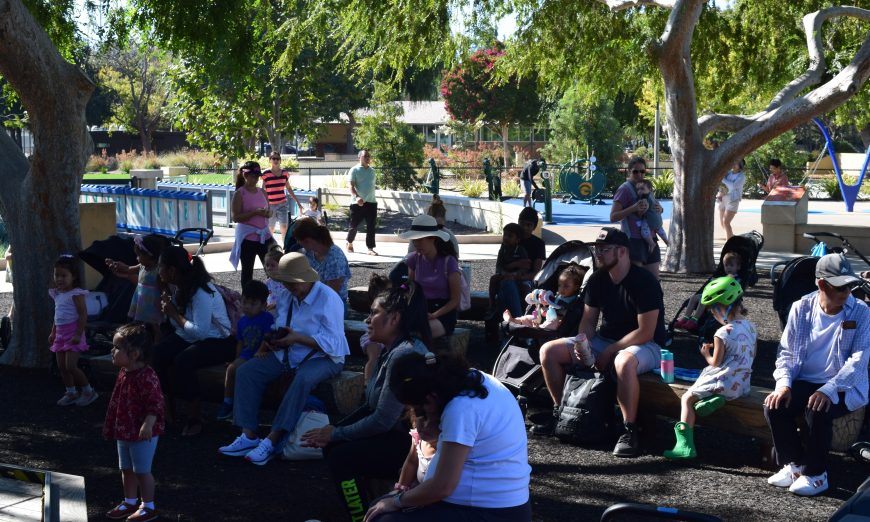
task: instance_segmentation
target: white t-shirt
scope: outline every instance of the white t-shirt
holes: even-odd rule
[[[442,413],[438,448],[427,472],[427,479],[431,478],[436,472],[444,442],[458,443],[471,448],[455,489],[444,501],[454,504],[486,508],[507,508],[525,504],[529,498],[529,483],[531,468],[528,463],[527,436],[522,414],[517,401],[507,388],[490,375],[484,373],[484,387],[490,392],[484,400],[478,397],[457,396],[448,403]]]
[[[813,383],[826,383],[837,374],[839,370],[836,349],[836,341],[838,330],[844,318],[844,310],[834,315],[828,315],[817,306],[813,308],[812,327],[807,346],[806,357],[796,378],[805,381]]]

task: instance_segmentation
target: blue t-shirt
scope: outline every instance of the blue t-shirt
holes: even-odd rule
[[[250,359],[259,348],[263,340],[265,334],[271,330],[275,320],[272,314],[264,310],[259,314],[253,317],[243,316],[239,321],[237,328],[237,338],[242,344],[241,351],[239,357],[246,360]]]

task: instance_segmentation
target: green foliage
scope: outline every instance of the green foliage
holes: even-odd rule
[[[475,198],[480,197],[487,189],[487,184],[485,180],[477,178],[467,177],[460,177],[458,184],[458,190],[464,195],[468,197]]]
[[[789,177],[791,183],[796,184],[801,181],[799,177],[803,175],[806,163],[813,160],[809,154],[797,150],[795,144],[795,136],[793,131],[784,133],[758,148],[746,160],[747,186],[754,186],[758,183],[766,183],[768,163],[771,158],[778,158],[782,163]]]
[[[361,118],[359,127],[355,133],[356,148],[368,150],[372,156],[374,165],[378,168],[378,187],[394,190],[414,190],[419,184],[415,170],[423,161],[423,142],[421,137],[411,126],[400,121],[402,106],[392,102],[393,92],[379,84],[372,102],[372,114]]]
[[[652,184],[654,196],[658,199],[669,198],[673,196],[675,180],[673,170],[666,170],[659,174],[648,178]]]
[[[502,191],[502,195],[508,197],[519,197],[523,192],[522,188],[519,182],[513,179],[508,180],[503,180],[501,187]]]
[[[334,172],[331,176],[325,183],[326,188],[341,189],[345,189],[349,188],[349,181],[346,175],[338,172]]]
[[[567,91],[560,100],[557,109],[550,115],[550,125],[549,142],[542,150],[544,157],[551,161],[564,162],[579,158],[585,158],[590,153],[594,153],[598,163],[604,165],[615,164],[621,154],[622,130],[614,115],[613,103],[598,93],[590,90],[579,84]]]
[[[231,185],[234,183],[232,174],[196,174],[194,175],[190,174],[186,176],[186,183],[206,184],[217,185]]]
[[[828,197],[832,200],[837,201],[842,201],[843,197],[841,192],[837,178],[834,176],[822,179],[820,183],[822,190],[827,193]]]

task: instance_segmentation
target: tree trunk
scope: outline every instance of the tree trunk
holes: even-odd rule
[[[0,0],[0,73],[18,94],[23,107],[28,111],[35,147],[29,163],[20,150],[5,132],[0,132],[0,209],[6,221],[14,258],[15,276],[13,337],[11,344],[0,359],[0,363],[31,367],[46,367],[51,356],[47,341],[52,322],[52,303],[47,292],[52,280],[52,265],[61,253],[76,253],[80,248],[78,200],[83,169],[92,146],[85,119],[85,107],[94,85],[79,69],[64,60],[46,34],[20,0]]]
[[[143,153],[148,154],[152,153],[152,144],[151,133],[149,129],[144,126],[140,126],[139,134]]]
[[[673,210],[670,227],[669,238],[670,245],[663,267],[668,272],[710,272],[715,266],[715,259],[712,252],[714,207],[713,189],[709,186],[715,177],[710,175],[705,164],[706,148],[670,140],[674,161],[675,184],[673,198]]]
[[[860,131],[860,136],[862,140],[863,145],[865,149],[870,148],[870,125],[865,125]]]

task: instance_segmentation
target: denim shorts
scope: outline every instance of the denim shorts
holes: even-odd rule
[[[532,193],[532,181],[529,179],[523,179],[522,181],[524,189],[524,193],[527,195],[531,195]]]
[[[159,437],[155,436],[149,441],[142,440],[138,441],[117,441],[117,447],[119,458],[119,468],[122,470],[132,469],[136,474],[146,474],[151,472],[151,468]]]
[[[637,374],[645,373],[660,367],[661,355],[660,348],[654,341],[650,341],[641,345],[633,345],[620,350],[632,354],[638,360]],[[613,341],[596,335],[591,341],[590,345],[593,353],[597,355],[605,350]]]
[[[271,214],[269,218],[269,226],[273,228],[276,222],[280,223],[284,225],[288,224],[288,215],[289,201],[285,200],[284,202],[277,204],[270,204],[269,207]]]

